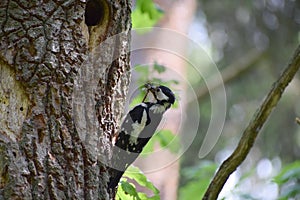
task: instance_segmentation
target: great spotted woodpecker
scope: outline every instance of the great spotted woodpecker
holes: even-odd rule
[[[129,165],[133,163],[142,151],[144,147],[148,142],[151,138],[155,132],[160,122],[165,111],[168,110],[175,101],[175,97],[172,91],[167,87],[161,85],[159,86],[154,86],[151,84],[146,84],[145,87],[147,91],[146,97],[149,91],[153,94],[154,98],[154,102],[143,102],[132,109],[126,116],[121,126],[121,129],[119,133],[115,138],[111,162],[112,166],[110,169],[110,178],[108,186],[109,190],[114,191],[125,170],[127,169]]]

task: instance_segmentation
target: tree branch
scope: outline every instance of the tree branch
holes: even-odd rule
[[[245,130],[241,139],[238,145],[234,151],[229,158],[224,161],[215,175],[208,188],[202,200],[213,200],[217,198],[227,179],[245,159],[253,145],[258,134],[273,109],[277,104],[281,97],[285,89],[292,79],[298,70],[300,66],[300,46],[298,46],[290,62],[277,81],[273,84],[272,88],[263,102],[256,112],[249,124]]]
[[[300,118],[296,117],[296,119],[295,120],[298,125],[300,125]]]

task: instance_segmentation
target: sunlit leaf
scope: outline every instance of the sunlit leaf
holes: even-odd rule
[[[139,198],[142,200],[160,200],[160,196],[158,195],[150,197],[149,197],[144,193],[138,193]]]
[[[125,182],[127,181],[121,181],[121,187],[125,193],[126,194],[132,196],[138,196],[134,185],[131,183]]]
[[[120,185],[117,192],[116,196],[118,200],[142,200],[139,197],[135,187],[133,184],[128,182],[123,179],[122,179],[120,183]]]
[[[153,26],[160,20],[163,15],[163,11],[157,8],[153,1],[151,0],[137,0],[135,9],[134,10],[131,15],[132,21],[132,27],[135,28],[147,28],[149,29],[137,29],[137,32],[142,33],[144,33],[150,31]]]
[[[150,190],[154,193],[154,196],[158,196],[159,195],[159,191],[147,178],[137,167],[130,166],[130,168],[124,173],[124,177],[125,176],[136,181],[139,185],[145,187]]]
[[[147,199],[154,200],[160,200],[159,191],[146,177],[137,167],[130,166],[125,172],[121,180],[120,185],[118,188],[117,195],[116,193],[117,200],[149,200]],[[137,191],[136,188],[133,183],[128,183],[128,179],[134,180],[136,183],[150,191],[152,191],[153,195],[149,196],[147,194],[140,192]]]

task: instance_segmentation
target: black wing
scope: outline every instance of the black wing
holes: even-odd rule
[[[117,185],[124,172],[129,165],[133,163],[142,151],[144,147],[148,142],[151,138],[155,132],[162,118],[164,112],[160,113],[154,113],[150,108],[155,104],[147,102],[143,104],[147,107],[139,105],[132,109],[126,117],[121,127],[121,131],[118,136],[116,140],[115,146],[113,148],[112,166],[111,177],[109,184],[109,188],[113,190]],[[133,130],[132,125],[133,122],[141,122],[139,120],[143,114],[145,110],[147,113],[147,121],[146,125],[139,135],[135,143],[130,142],[130,137],[132,137],[129,133]]]

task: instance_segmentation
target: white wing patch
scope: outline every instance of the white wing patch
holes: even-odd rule
[[[143,103],[138,104],[142,106],[146,108],[147,108],[147,104]]]
[[[137,143],[137,140],[140,133],[142,132],[146,125],[147,119],[147,113],[145,109],[143,112],[143,113],[141,121],[141,123],[135,122],[132,124],[132,127],[133,131],[132,131],[129,139],[131,144],[133,144]]]

